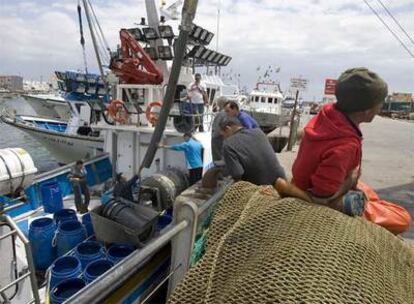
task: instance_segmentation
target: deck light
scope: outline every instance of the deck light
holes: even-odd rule
[[[209,44],[214,36],[215,35],[211,32],[208,32],[208,33],[205,39],[206,44]]]
[[[172,48],[169,46],[158,46],[158,50],[159,58],[163,60],[172,60],[173,58]]]
[[[219,64],[219,63],[225,55],[219,53],[215,53],[218,54],[213,58],[212,62],[213,60],[213,63],[218,64]]]
[[[148,27],[146,27],[142,29],[144,35],[147,40],[154,40],[158,38],[159,38],[157,33],[154,28]]]
[[[213,50],[207,58],[207,61],[212,62],[213,62],[213,59],[218,53],[214,51]]]
[[[203,29],[200,27],[196,25],[193,25],[193,28],[190,34],[190,37],[195,39],[199,39],[200,37],[200,35]]]
[[[134,36],[134,38],[138,41],[144,41],[142,42],[146,41],[145,37],[142,32],[139,28],[130,28],[132,29],[127,29],[127,30],[130,34]]]
[[[205,48],[204,47],[200,45],[197,45],[192,48],[192,50],[185,56],[188,58],[201,58],[201,56],[205,50]]]
[[[226,58],[223,62],[222,65],[224,66],[229,65],[227,64],[231,61],[232,57],[226,56]]]
[[[204,29],[203,30],[201,34],[199,39],[203,42],[205,42],[207,36],[209,32],[210,31],[208,31]]]
[[[159,58],[159,57],[155,48],[153,47],[145,47],[144,50],[150,57],[153,60],[158,60]]]
[[[213,51],[209,49],[205,49],[205,52],[201,55],[201,59],[206,60],[207,60],[207,59],[213,52]]]
[[[174,38],[174,33],[172,27],[169,25],[161,25],[159,26],[158,26],[160,37],[164,39],[170,39]]]

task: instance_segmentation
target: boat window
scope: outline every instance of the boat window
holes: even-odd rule
[[[266,97],[261,97],[261,102],[264,103],[266,102]]]
[[[255,102],[259,102],[259,96],[255,96]]]
[[[268,103],[273,103],[273,98],[269,97],[268,99]]]

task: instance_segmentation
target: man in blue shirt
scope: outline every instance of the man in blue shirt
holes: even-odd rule
[[[230,101],[224,106],[225,111],[229,117],[233,117],[238,119],[244,128],[249,129],[259,128],[259,126],[255,119],[250,116],[250,115],[243,111],[240,111],[238,104],[234,101]]]
[[[190,185],[192,185],[198,181],[202,178],[203,167],[202,152],[203,148],[200,142],[193,138],[192,133],[185,133],[183,137],[184,137],[184,142],[179,144],[175,144],[170,146],[159,144],[159,148],[165,148],[177,151],[184,151],[188,170],[189,170]]]

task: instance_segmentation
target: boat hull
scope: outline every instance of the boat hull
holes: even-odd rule
[[[245,110],[245,112],[252,116],[258,123],[261,128],[266,129],[270,131],[278,127],[284,126],[288,124],[289,118],[287,115],[283,115],[279,114],[263,112],[249,110]]]
[[[34,138],[48,150],[59,163],[65,164],[76,161],[76,160],[89,158],[103,153],[103,149],[104,143],[102,138],[96,137],[72,135],[60,132],[50,130],[46,130],[29,125],[2,116],[1,120],[6,123],[23,131]]]

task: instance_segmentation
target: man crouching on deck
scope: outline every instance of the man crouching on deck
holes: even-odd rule
[[[388,92],[387,85],[377,74],[365,68],[354,68],[345,71],[338,79],[335,93],[337,100],[336,104],[326,104],[320,111],[307,125],[304,130],[304,135],[292,171],[293,178],[292,183],[304,192],[311,202],[328,206],[351,216],[362,216],[366,208],[367,198],[362,191],[358,190],[357,184],[361,173],[362,147],[362,134],[359,127],[360,123],[370,123],[380,111]],[[400,213],[404,218],[408,219],[406,210],[389,202],[389,207],[394,210],[394,206],[401,208]]]

